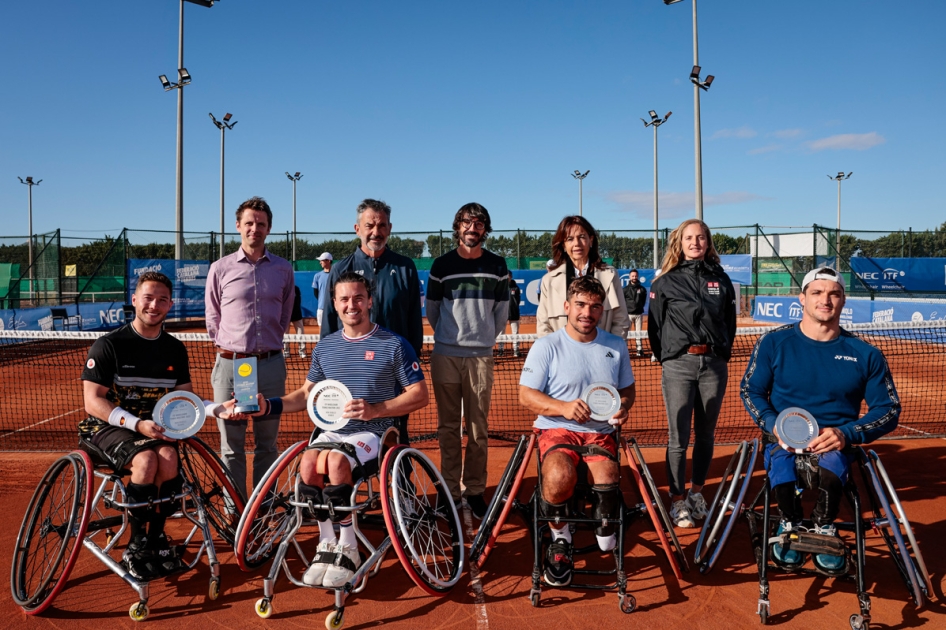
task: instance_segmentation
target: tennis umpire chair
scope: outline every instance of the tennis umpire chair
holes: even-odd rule
[[[131,620],[142,621],[148,617],[149,581],[135,579],[112,555],[128,526],[128,510],[167,503],[180,506],[170,520],[185,519],[191,526],[180,547],[185,554],[182,571],[194,570],[203,555],[207,556],[210,572],[207,598],[214,601],[220,594],[220,573],[211,528],[229,545],[234,541],[234,513],[242,512],[244,502],[234,485],[227,469],[211,449],[195,436],[177,442],[183,486],[179,494],[147,503],[129,503],[124,480],[128,470],[113,470],[101,452],[87,441],[83,441],[84,447],[58,458],[47,471],[34,492],[18,534],[11,572],[11,588],[14,601],[29,615],[37,615],[48,609],[65,586],[82,547],[86,548],[108,568],[136,591],[139,599],[128,609]]]
[[[773,569],[796,573],[825,575],[820,570],[803,567],[790,567],[777,562],[770,552],[770,545],[775,543],[802,553],[825,554],[845,557],[844,570],[826,574],[839,579],[855,579],[859,611],[849,616],[851,630],[869,630],[871,603],[865,579],[866,533],[873,530],[881,535],[915,606],[919,609],[933,594],[931,580],[913,530],[886,469],[875,451],[853,447],[854,461],[844,492],[851,511],[851,520],[835,522],[838,532],[854,533],[853,543],[836,537],[806,532],[787,532],[776,536],[779,520],[778,511],[772,509],[772,491],[767,474],[760,490],[750,504],[744,505],[761,442],[756,439],[739,445],[730,460],[713,500],[708,506],[708,513],[695,550],[695,561],[701,573],[708,573],[715,565],[725,545],[737,517],[744,516],[747,520],[753,551],[759,574],[759,595],[757,609],[762,625],[768,622],[770,610],[768,572]],[[854,480],[856,467],[860,472],[863,493],[867,496],[866,506],[861,500],[861,494]]]
[[[577,468],[578,480],[570,505],[570,517],[555,520],[542,515],[539,504],[542,494],[541,459],[537,458],[538,483],[525,504],[518,500],[521,483],[528,469],[532,454],[537,445],[538,430],[529,435],[521,436],[505,469],[471,548],[471,562],[481,569],[495,545],[509,512],[515,509],[528,527],[533,545],[534,557],[530,601],[535,608],[541,603],[544,550],[551,541],[549,523],[554,521],[570,524],[576,538],[584,529],[593,533],[596,527],[608,526],[608,518],[594,518],[595,496],[588,481],[587,465],[582,460]],[[600,452],[620,464],[620,452],[624,452],[641,499],[640,503],[626,505],[622,491],[616,524],[617,543],[611,554],[614,563],[613,568],[597,569],[573,569],[573,574],[597,580],[591,583],[571,583],[566,588],[605,590],[617,592],[620,610],[630,614],[636,607],[636,597],[627,591],[627,576],[623,566],[625,551],[625,532],[637,518],[648,517],[677,579],[689,568],[665,507],[659,499],[658,490],[634,438],[624,439],[616,432],[615,438],[620,446],[616,457],[601,448]],[[574,545],[574,556],[602,554],[594,540],[589,546]],[[569,446],[560,446],[585,454],[589,447]]]

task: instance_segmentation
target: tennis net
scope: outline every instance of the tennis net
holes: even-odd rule
[[[0,451],[60,451],[75,447],[77,423],[85,417],[80,376],[90,346],[102,333],[0,331]],[[923,437],[946,434],[946,390],[941,381],[946,369],[946,321],[853,325],[848,329],[884,351],[904,407],[895,437]],[[535,416],[518,404],[518,381],[525,357],[536,338],[532,335],[502,336],[494,348],[495,370],[489,422],[492,437],[513,439],[530,429]],[[666,445],[667,424],[660,384],[661,366],[650,361],[647,339],[642,333],[632,333],[629,342],[638,395],[627,431],[645,445]],[[717,442],[734,442],[758,435],[739,398],[738,386],[756,339],[772,327],[739,329],[729,367],[729,383],[717,427]],[[206,334],[175,334],[188,348],[194,391],[203,398],[212,399],[211,374],[215,359],[214,346]],[[299,357],[299,343],[304,341],[310,352],[319,338],[314,335],[286,335],[288,392],[303,385],[310,359]],[[436,439],[437,417],[432,387],[430,405],[410,415],[409,427],[413,441]],[[309,434],[313,426],[305,412],[285,414],[280,425],[280,449]],[[199,435],[216,448],[220,443],[214,421],[206,424]],[[425,374],[429,379],[431,338],[426,338],[421,360]],[[643,337],[645,358],[636,357],[635,336]]]

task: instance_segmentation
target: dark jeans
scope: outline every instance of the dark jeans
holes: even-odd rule
[[[689,445],[691,432],[695,433],[692,470],[692,484],[704,485],[713,454],[715,428],[728,380],[728,364],[724,359],[710,355],[683,355],[662,363],[662,391],[668,418],[669,434],[666,462],[671,496],[684,495],[686,467],[686,452]]]

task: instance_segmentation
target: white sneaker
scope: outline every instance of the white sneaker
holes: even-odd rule
[[[685,528],[694,528],[696,525],[690,513],[690,511],[685,500],[679,500],[674,502],[673,503],[670,512],[671,519],[676,527]]]
[[[322,587],[333,588],[337,588],[342,586],[350,580],[362,562],[359,554],[357,548],[350,545],[340,543],[334,549],[335,555],[334,562],[326,569],[322,583]]]
[[[334,551],[338,541],[323,540],[319,543],[315,557],[303,576],[303,583],[312,586],[321,586],[327,569],[335,559],[335,555]]]
[[[690,513],[691,518],[697,520],[703,520],[707,514],[707,504],[701,493],[697,493],[689,492],[686,499],[686,503]]]

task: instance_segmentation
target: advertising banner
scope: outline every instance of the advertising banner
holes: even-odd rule
[[[128,259],[127,264],[128,282],[126,299],[129,304],[138,282],[138,277],[145,272],[154,271],[162,273],[170,278],[173,284],[172,299],[174,303],[167,318],[197,318],[205,316],[204,292],[210,265],[209,261],[203,260],[134,259]]]
[[[752,284],[752,255],[720,255],[721,265],[733,283],[738,283],[744,285]]]
[[[872,301],[868,299],[848,298],[842,311],[841,324],[861,323],[908,322],[940,320],[946,319],[946,301]],[[791,297],[757,296],[752,316],[757,321],[780,323],[792,323],[802,320],[802,308],[796,296]]]
[[[850,262],[851,268],[862,281],[873,290],[887,292],[946,292],[946,258],[885,258],[851,257]]]
[[[60,307],[43,307],[27,309],[0,310],[0,330],[47,331],[100,331],[113,329],[125,324],[123,308],[124,304],[120,302],[97,302],[64,305]]]

